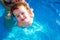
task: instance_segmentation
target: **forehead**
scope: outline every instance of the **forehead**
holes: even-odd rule
[[[22,5],[17,8],[21,11],[27,11],[26,7]]]
[[[26,7],[22,5],[17,8],[19,9],[16,9],[12,12],[20,12],[18,11],[22,12],[27,11]]]

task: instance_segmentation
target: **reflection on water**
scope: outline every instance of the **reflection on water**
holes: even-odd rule
[[[44,28],[38,24],[35,22],[34,22],[32,26],[27,28],[24,28],[14,27],[12,30],[4,40],[9,39],[7,40],[12,39],[23,39],[21,40],[27,39],[25,40],[29,39],[30,40],[31,37],[31,40],[35,39],[36,38],[37,38],[36,32],[38,32],[42,30]]]

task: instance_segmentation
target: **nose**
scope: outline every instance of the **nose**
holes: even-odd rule
[[[22,15],[20,15],[20,17],[22,20],[27,18],[25,17],[27,16]]]

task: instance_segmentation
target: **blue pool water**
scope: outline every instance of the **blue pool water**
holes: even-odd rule
[[[30,7],[34,9],[34,15],[35,15],[33,24],[31,24],[33,25],[27,28],[20,28],[16,26],[12,27],[14,26],[12,25],[8,23],[7,24],[8,26],[11,25],[11,27],[13,29],[7,29],[10,28],[10,27],[6,27],[5,24],[4,20],[5,22],[4,18],[6,13],[6,10],[4,6],[0,3],[0,40],[60,40],[60,0],[27,0],[28,4],[29,2]],[[13,23],[12,22],[12,24],[13,24]]]

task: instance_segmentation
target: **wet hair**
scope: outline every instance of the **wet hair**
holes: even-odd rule
[[[16,9],[18,9],[19,6],[24,6],[26,8],[30,15],[34,13],[33,12],[29,6],[28,3],[24,2],[19,2],[15,4],[11,7],[11,12],[14,17],[13,11]]]
[[[26,0],[14,0],[16,1],[12,0],[9,0],[9,2],[6,0],[1,0],[3,4],[6,8],[11,9],[11,6],[18,2],[21,2]]]
[[[11,11],[12,13],[15,9],[19,9],[17,8],[22,5],[26,7],[26,9],[30,9],[29,8],[26,2],[19,2],[15,4],[11,7]]]

